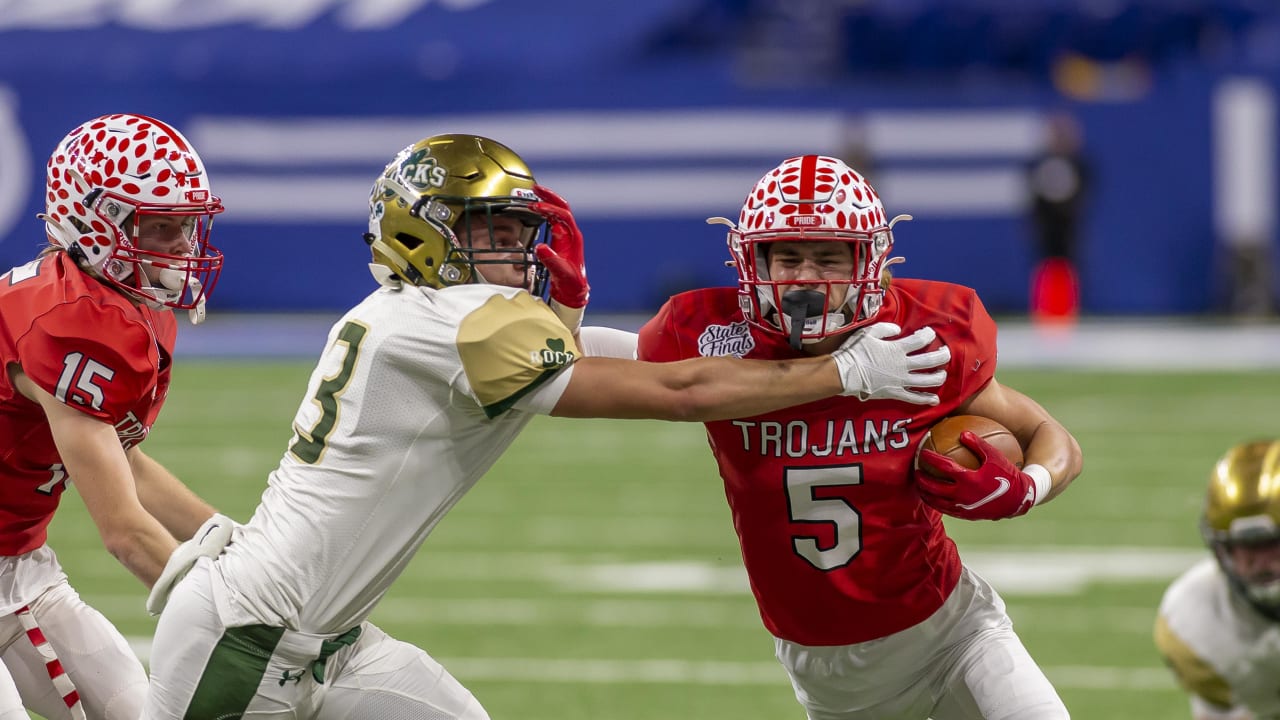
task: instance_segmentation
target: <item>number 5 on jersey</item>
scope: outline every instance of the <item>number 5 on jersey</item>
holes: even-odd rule
[[[857,556],[861,549],[861,514],[839,493],[848,488],[862,484],[861,464],[841,466],[786,468],[784,478],[790,520],[794,523],[809,523],[830,525],[831,533],[798,534],[792,537],[793,549],[797,554],[819,570],[828,571],[845,566]],[[827,544],[820,541],[826,535],[833,540]]]

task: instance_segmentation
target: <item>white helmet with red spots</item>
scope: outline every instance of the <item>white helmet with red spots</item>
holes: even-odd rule
[[[223,211],[220,200],[212,195],[203,161],[179,131],[160,121],[142,115],[114,114],[93,119],[74,129],[60,142],[48,161],[45,212],[41,215],[52,242],[62,247],[92,274],[155,307],[165,306],[192,310],[192,321],[203,318],[204,301],[212,290],[222,266],[222,254],[208,242],[213,216]],[[168,242],[154,248],[140,231],[169,225]]]
[[[747,196],[736,225],[725,218],[712,218],[707,222],[729,225],[728,244],[739,279],[739,302],[747,321],[768,331],[788,335],[794,345],[810,343],[871,323],[882,309],[883,295],[882,279],[884,268],[902,259],[887,257],[893,246],[892,225],[911,216],[902,215],[888,222],[879,196],[864,177],[837,158],[807,154],[788,159],[762,177]],[[768,244],[776,242],[842,242],[850,244],[855,267],[849,280],[817,282],[828,286],[826,293],[799,290],[794,282],[776,282],[769,277]],[[832,285],[848,285],[846,301],[832,308],[828,300]]]

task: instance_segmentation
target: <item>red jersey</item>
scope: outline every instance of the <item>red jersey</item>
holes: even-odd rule
[[[0,277],[0,359],[5,367],[17,364],[34,383],[67,405],[114,425],[123,446],[127,449],[144,440],[166,397],[170,376],[169,362],[177,333],[173,313],[136,305],[79,269],[65,253],[59,251],[15,268]],[[0,376],[0,556],[14,556],[36,549],[45,543],[47,528],[69,477],[63,467],[42,407],[17,392],[7,372]]]
[[[911,480],[914,452],[928,428],[986,385],[993,378],[996,362],[996,327],[972,288],[937,282],[895,278],[887,292],[879,321],[894,321],[906,334],[930,325],[951,350],[947,380],[938,391],[940,404],[930,407],[889,400],[863,402],[851,397],[835,397],[755,417],[706,423],[709,441],[720,471],[747,573],[765,626],[776,637],[809,646],[852,644],[887,636],[923,621],[939,608],[956,585],[961,568],[955,545],[945,532],[940,514],[922,503]],[[739,309],[736,288],[695,290],[672,297],[639,333],[638,358],[650,361],[672,361],[701,356],[733,356],[756,359],[779,359],[803,357],[780,335],[763,332],[747,324]]]

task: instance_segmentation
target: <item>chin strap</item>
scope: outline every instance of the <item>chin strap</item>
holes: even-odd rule
[[[188,314],[190,322],[194,325],[199,325],[206,319],[207,313],[204,298],[201,298],[193,308],[189,309]]]
[[[188,314],[190,322],[194,325],[198,325],[206,319],[207,313],[202,283],[195,276],[169,268],[161,268],[157,278],[158,286],[151,286],[167,294],[171,300],[180,300],[183,294],[189,290],[192,297],[197,298],[195,306],[189,309]]]
[[[368,267],[371,274],[380,286],[396,289],[403,287],[403,282],[400,278],[393,270],[386,266],[375,262],[370,262]]]
[[[199,280],[194,277],[190,277],[188,281],[189,286],[193,295],[198,298],[194,307],[188,310],[189,321],[194,325],[199,325],[205,320],[207,315],[206,308],[206,301],[203,292],[203,287]]]

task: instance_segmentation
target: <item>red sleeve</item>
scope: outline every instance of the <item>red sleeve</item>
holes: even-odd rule
[[[652,362],[670,362],[683,359],[680,352],[679,333],[674,325],[673,303],[669,300],[639,331],[637,346],[637,359]]]
[[[94,312],[88,299],[78,302],[59,306],[39,317],[17,343],[18,358],[24,373],[41,388],[66,404],[102,420],[116,424],[132,410],[143,392],[154,383],[155,365],[152,359],[153,343],[144,329],[126,321],[114,312]]]
[[[997,326],[976,293],[972,293],[969,311],[969,322],[970,338],[964,349],[964,358],[959,367],[962,377],[960,397],[966,399],[970,398],[988,384],[994,376],[997,363]]]

